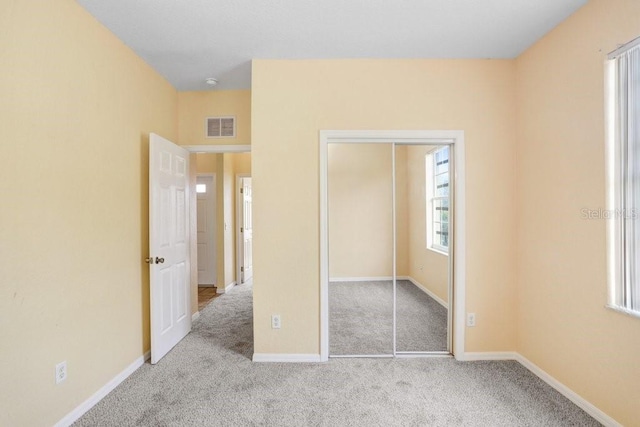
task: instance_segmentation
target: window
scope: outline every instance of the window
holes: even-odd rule
[[[609,281],[609,307],[640,317],[640,223],[638,219],[640,211],[640,38],[610,54],[608,66],[609,86],[608,95],[607,182],[607,205],[608,259]]]
[[[427,155],[425,159],[426,172],[427,214],[427,248],[448,254],[449,242],[449,172],[449,146],[439,149]]]
[[[205,184],[196,184],[196,193],[206,193],[207,191],[207,185]]]

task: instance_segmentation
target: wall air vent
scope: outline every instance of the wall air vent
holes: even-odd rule
[[[231,116],[226,116],[224,117],[208,117],[206,120],[206,138],[234,138],[236,134],[235,117]]]

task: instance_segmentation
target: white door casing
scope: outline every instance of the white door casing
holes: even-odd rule
[[[244,283],[252,277],[252,214],[251,201],[252,195],[251,182],[251,178],[249,174],[238,174],[236,177],[236,221],[237,227],[236,242],[237,252],[236,256],[237,262],[237,270],[236,272],[239,284]]]
[[[215,238],[216,216],[215,202],[216,196],[216,180],[215,175],[197,176],[197,185],[196,189],[197,203],[197,258],[198,280],[198,285],[215,285],[216,279],[216,242]]]
[[[251,177],[247,177],[242,179],[242,202],[243,207],[242,212],[242,223],[243,261],[242,282],[244,283],[252,278],[252,195]]]
[[[151,363],[155,364],[191,331],[190,283],[189,196],[188,174],[189,168],[189,153],[184,149],[153,133],[150,136],[150,163],[149,180],[150,202],[150,234],[149,239],[151,334]]]

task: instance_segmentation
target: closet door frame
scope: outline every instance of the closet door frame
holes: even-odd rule
[[[329,277],[328,226],[328,145],[332,143],[365,144],[377,143],[390,145],[392,151],[393,183],[393,231],[394,235],[393,280],[394,298],[393,305],[393,354],[386,357],[454,356],[457,360],[464,360],[465,306],[465,202],[464,131],[411,130],[379,131],[345,130],[321,130],[319,136],[320,164],[320,361],[327,361],[329,357]],[[449,181],[453,183],[451,200],[453,211],[451,237],[449,283],[448,345],[451,352],[396,352],[396,244],[395,239],[396,227],[395,204],[395,149],[396,145],[449,145],[452,149],[453,170]]]

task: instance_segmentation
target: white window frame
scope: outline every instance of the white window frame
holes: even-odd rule
[[[640,54],[640,37],[609,54],[606,64],[607,87],[606,112],[607,137],[606,160],[607,194],[607,260],[609,297],[607,307],[616,311],[640,318],[640,271],[633,273],[638,264],[633,262],[640,254],[640,232],[635,231],[635,238],[631,236],[634,225],[631,221],[638,221],[638,213],[625,196],[625,191],[631,179],[625,177],[625,170],[628,166],[626,155],[629,146],[639,147],[640,141],[635,141],[629,135],[629,119],[636,120],[632,126],[640,127],[640,109],[631,102],[621,102],[627,99],[631,92],[628,85],[628,73],[632,71],[627,65],[628,55],[633,51],[635,56]],[[625,242],[631,239],[636,241],[637,250],[628,247]],[[634,173],[640,173],[640,164],[630,166]],[[637,63],[634,73],[640,73],[640,60]],[[637,87],[634,92],[636,97],[640,97],[640,91]],[[636,222],[635,227],[640,227],[640,222]],[[620,72],[624,67],[625,73]]]
[[[425,155],[426,202],[426,248],[444,255],[448,255],[449,251],[449,247],[434,243],[435,227],[435,223],[441,221],[435,221],[434,214],[434,202],[437,200],[450,200],[450,196],[435,196],[436,190],[437,175],[441,175],[444,173],[436,174],[436,152],[450,147],[441,147]],[[451,185],[451,178],[449,175],[449,185]],[[450,160],[451,152],[449,149],[449,162]],[[449,167],[446,174],[450,173]],[[448,226],[451,223],[447,222]]]

